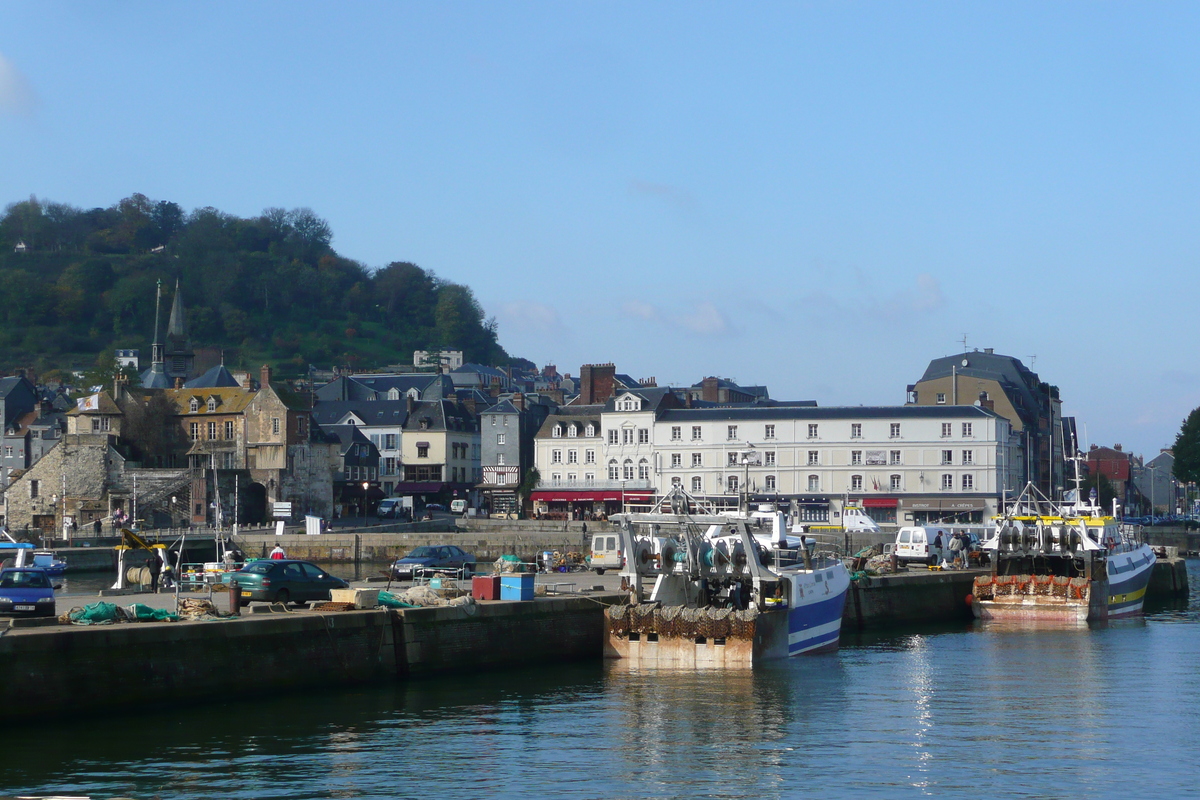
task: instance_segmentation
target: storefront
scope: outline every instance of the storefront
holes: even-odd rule
[[[535,518],[574,520],[603,519],[622,511],[639,512],[649,511],[653,504],[653,493],[645,490],[633,491],[623,491],[619,489],[601,490],[542,490],[533,492],[532,499]]]
[[[917,497],[904,499],[901,508],[904,524],[920,525],[927,524],[983,524],[989,505],[986,498]]]
[[[898,498],[867,497],[861,500],[864,511],[872,520],[881,525],[897,525]]]

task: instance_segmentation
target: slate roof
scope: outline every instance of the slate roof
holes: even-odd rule
[[[318,402],[312,409],[312,418],[319,425],[337,425],[349,413],[353,413],[368,426],[402,426],[408,416],[406,400],[391,401],[385,400],[363,402],[347,401]]]
[[[210,369],[203,374],[185,383],[183,388],[201,388],[234,387],[240,386],[236,378],[221,364]]]
[[[1027,422],[1033,419],[1040,404],[1033,391],[1038,391],[1041,382],[1037,374],[1031,371],[1018,358],[992,353],[973,351],[935,359],[930,362],[921,378],[921,382],[948,377],[953,373],[963,376],[997,381],[1010,397],[1020,395],[1023,401],[1016,409],[1023,420]]]
[[[244,389],[231,387],[214,387],[216,388],[174,389],[165,390],[166,395],[176,407],[176,413],[180,415],[197,415],[242,413],[257,394]],[[210,396],[216,396],[220,400],[214,412],[207,412],[207,402]],[[194,396],[199,402],[199,410],[195,412],[190,411],[190,401]]]

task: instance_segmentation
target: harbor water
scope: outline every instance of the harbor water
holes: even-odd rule
[[[387,798],[407,797],[748,798],[801,797],[830,793],[840,797],[1057,797],[1199,796],[1193,744],[1200,739],[1200,707],[1190,693],[1200,682],[1200,601],[1149,610],[1147,617],[1093,629],[1050,629],[961,626],[846,638],[836,654],[783,660],[751,671],[712,672],[630,671],[612,663],[444,677],[351,691],[295,694],[184,706],[131,708],[119,716],[8,727],[0,733],[0,793],[180,798]],[[1189,560],[1190,585],[1200,587],[1200,560]]]

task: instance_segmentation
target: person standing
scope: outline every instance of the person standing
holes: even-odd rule
[[[286,559],[286,554],[280,544],[276,544],[274,548],[269,554],[269,558],[273,560]]]
[[[940,530],[936,535],[930,547],[928,561],[930,566],[935,566],[940,562],[942,555],[942,548],[943,544]]]
[[[161,570],[161,564],[156,552],[152,551],[151,557],[146,560],[146,566],[149,572],[151,581],[151,592],[157,594],[158,592],[159,582],[159,578]]]
[[[94,521],[93,526],[94,536],[98,538],[102,535],[102,522],[100,518],[98,518]]]
[[[961,568],[961,555],[962,541],[959,533],[953,534],[949,543],[949,549],[951,553],[951,557],[952,565],[957,568]]]

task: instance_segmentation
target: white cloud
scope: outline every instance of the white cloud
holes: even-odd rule
[[[632,318],[650,321],[660,319],[659,311],[653,305],[637,300],[631,300],[622,304],[622,314],[627,317]]]
[[[517,330],[549,334],[563,331],[563,324],[558,313],[552,306],[530,301],[517,301],[504,304],[499,310],[497,316],[502,327],[510,327]]]
[[[677,324],[695,333],[706,335],[718,335],[727,333],[731,331],[731,327],[725,316],[719,311],[713,303],[707,301],[698,305],[694,310],[689,313],[677,316],[673,319]]]
[[[36,98],[28,82],[9,59],[0,54],[0,113],[5,113],[23,116],[31,114],[36,104]]]

